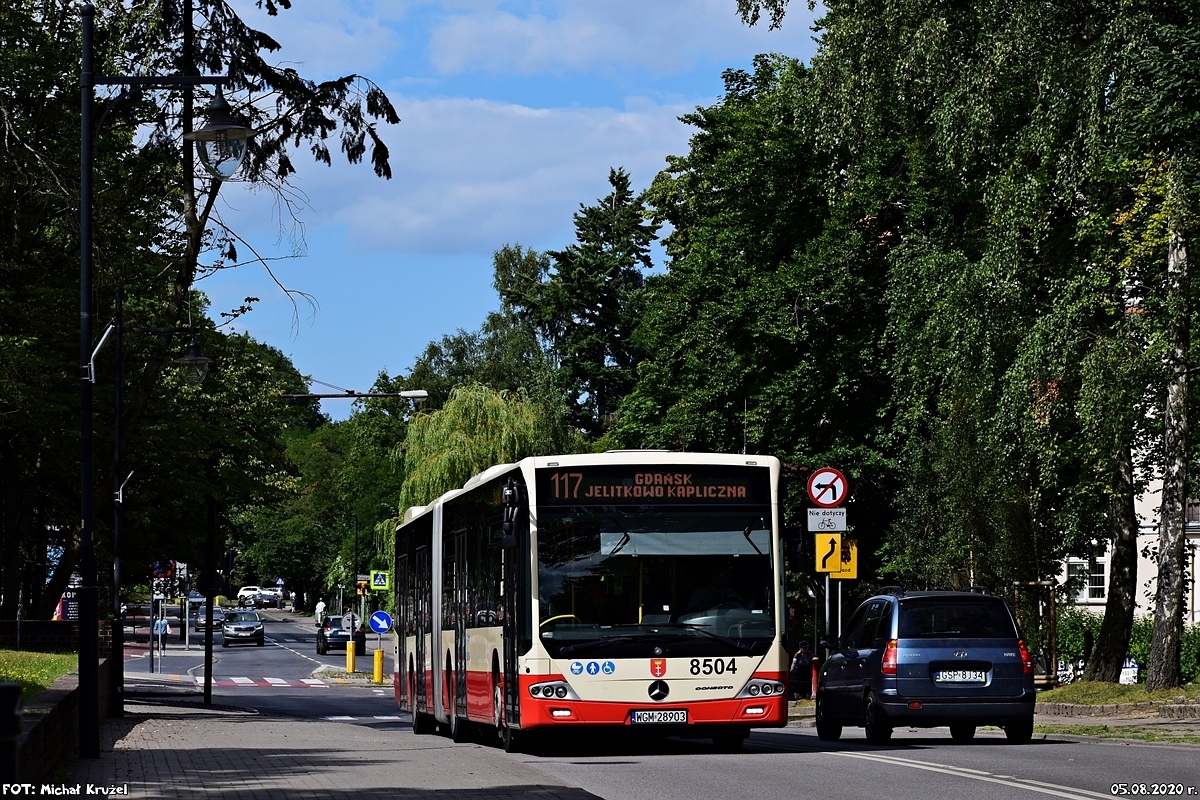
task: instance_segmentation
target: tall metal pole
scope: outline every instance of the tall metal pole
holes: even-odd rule
[[[80,365],[81,482],[80,570],[82,582],[79,599],[79,642],[78,675],[79,709],[78,713],[79,757],[85,759],[99,759],[100,739],[99,692],[98,592],[93,537],[94,519],[92,445],[92,378],[90,366],[92,346],[92,189],[94,80],[93,65],[93,33],[95,9],[90,3],[82,7],[81,119],[80,224]]]
[[[123,496],[122,465],[122,391],[123,351],[122,335],[123,315],[123,287],[118,283],[116,290],[115,333],[114,426],[113,463],[113,578],[112,601],[113,606],[112,651],[110,658],[110,692],[109,715],[118,718],[124,716],[123,669],[124,658],[123,617],[121,609],[121,523]]]

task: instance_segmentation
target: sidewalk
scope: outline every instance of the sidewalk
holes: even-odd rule
[[[485,798],[556,798],[560,800],[589,800],[593,795],[507,756],[496,747],[456,744],[440,736],[413,736],[406,725],[392,721],[371,727],[319,720],[302,720],[263,716],[241,709],[203,706],[195,695],[164,686],[159,691],[128,696],[125,717],[107,722],[102,732],[101,759],[78,762],[62,786],[86,795],[90,786],[125,788],[129,797],[157,800],[161,798],[287,798],[291,800],[369,800],[377,798],[481,800]]]

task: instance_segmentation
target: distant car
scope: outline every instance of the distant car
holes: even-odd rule
[[[206,605],[200,605],[197,610],[197,614],[194,624],[194,629],[199,632],[206,629]],[[223,625],[225,618],[225,613],[223,609],[219,607],[213,607],[213,617],[214,629],[219,629]]]
[[[815,727],[820,740],[837,740],[844,724],[864,727],[868,742],[887,743],[895,726],[927,727],[948,726],[955,742],[970,741],[981,724],[1001,727],[1010,743],[1023,744],[1032,739],[1035,701],[1033,661],[1010,609],[1004,600],[982,591],[907,593],[897,588],[891,593],[872,596],[855,611],[839,639],[821,644],[834,650],[821,665],[815,701]]]
[[[239,601],[247,596],[259,594],[262,590],[261,587],[254,585],[248,585],[240,588],[237,594],[237,597]]]
[[[225,617],[222,628],[222,647],[228,647],[232,644],[241,643],[253,643],[260,647],[265,645],[265,631],[262,618],[256,611],[244,610],[230,611]]]
[[[265,587],[262,589],[262,593],[271,595],[282,600],[283,596],[283,591],[281,587]]]
[[[191,590],[188,595],[188,601],[189,605],[195,605],[202,604],[206,601],[204,595],[197,591]]]
[[[272,595],[264,593],[252,594],[239,599],[239,607],[260,609],[265,608],[277,608],[281,606],[281,601]]]
[[[348,642],[352,640],[352,633],[349,629],[342,627],[342,616],[329,616],[319,623],[316,644],[316,652],[320,655],[327,654],[330,649],[340,649],[345,650]]]

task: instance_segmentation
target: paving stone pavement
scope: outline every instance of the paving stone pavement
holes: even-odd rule
[[[126,788],[127,796],[149,800],[184,798],[275,800],[370,800],[374,798],[400,798],[404,800],[491,800],[499,798],[544,798],[548,800],[591,800],[595,795],[571,786],[493,747],[452,743],[439,736],[416,736],[399,723],[377,728],[318,720],[266,716],[242,709],[204,706],[196,698],[163,693],[127,699],[125,718],[107,721],[102,731],[101,759],[78,761],[62,785],[86,795],[90,786]]]

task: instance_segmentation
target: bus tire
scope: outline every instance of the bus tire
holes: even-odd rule
[[[502,728],[500,736],[503,750],[507,753],[521,753],[521,738],[518,731],[506,726]]]

